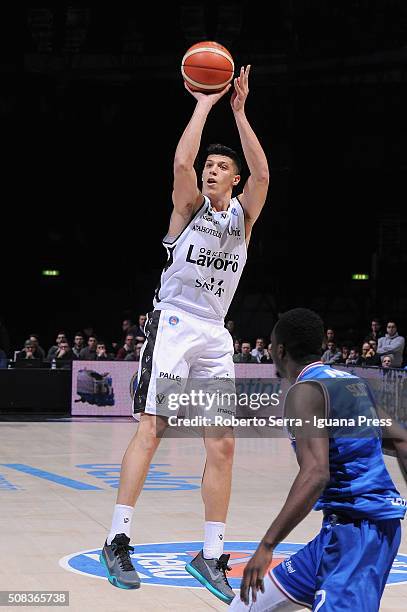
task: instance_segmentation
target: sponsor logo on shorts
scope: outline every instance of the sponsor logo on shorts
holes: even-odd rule
[[[179,318],[176,316],[170,316],[169,319],[169,324],[172,326],[174,326],[178,325],[179,321]]]
[[[284,562],[285,565],[288,572],[290,573],[294,573],[295,571],[294,567],[292,566],[292,562],[290,558],[285,561]]]
[[[176,381],[177,382],[181,382],[181,377],[172,373],[164,372],[160,372],[159,374],[159,378],[162,378]]]
[[[185,565],[191,561],[202,548],[202,541],[187,541],[183,542],[169,542],[149,544],[137,544],[131,556],[132,561],[144,584],[190,588],[204,588],[185,569]],[[100,549],[91,549],[79,552],[75,552],[64,557],[59,562],[60,566],[67,570],[90,577],[102,579],[107,579],[105,569],[99,562]],[[224,552],[231,555],[229,563],[232,569],[228,574],[228,579],[233,589],[239,589],[244,569],[258,546],[258,542],[250,541],[224,543]],[[407,555],[399,553],[395,559],[386,584],[394,584],[407,583]],[[275,549],[270,570],[298,551],[305,544],[282,542]]]

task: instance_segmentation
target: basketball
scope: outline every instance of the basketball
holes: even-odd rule
[[[212,41],[205,41],[196,44],[190,47],[185,54],[182,60],[181,67],[182,76],[191,90],[206,93],[214,93],[220,91],[226,87],[228,83],[232,80],[234,71],[234,64],[233,59],[229,51],[221,45]]]

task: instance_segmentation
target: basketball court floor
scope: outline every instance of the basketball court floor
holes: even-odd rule
[[[0,422],[0,591],[69,591],[69,610],[106,612],[137,611],[143,612],[228,610],[226,606],[198,584],[184,569],[184,565],[201,547],[203,515],[199,484],[204,462],[203,442],[199,438],[163,440],[156,455],[133,519],[132,542],[136,547],[132,557],[142,578],[142,588],[136,591],[121,590],[110,585],[97,558],[109,528],[116,495],[121,458],[136,425],[133,419],[101,420],[76,418],[71,420],[35,422]],[[245,563],[281,506],[296,472],[295,458],[286,439],[242,439],[237,440],[233,489],[226,538],[225,552],[231,552],[231,584],[237,590]],[[381,611],[407,610],[407,533],[405,527],[402,542],[383,597]],[[275,556],[278,562],[314,536],[319,529],[321,514],[314,512],[289,535]],[[386,456],[386,463],[400,491],[406,493],[395,459]],[[58,605],[46,609],[64,609]]]

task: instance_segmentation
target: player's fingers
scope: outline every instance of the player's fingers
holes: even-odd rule
[[[265,592],[264,579],[261,579],[259,582],[259,587],[262,593],[264,593]]]
[[[235,89],[238,95],[241,96],[243,92],[241,87],[238,81],[238,78],[235,78],[234,83]]]
[[[244,571],[240,589],[240,598],[247,606],[249,603],[249,590],[250,578],[250,574],[251,573]]]
[[[257,588],[258,574],[257,570],[253,570],[251,577],[250,587],[252,592],[252,599],[253,603],[255,603],[257,598]]]

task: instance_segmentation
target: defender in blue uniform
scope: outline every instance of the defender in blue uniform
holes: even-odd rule
[[[246,567],[242,581],[240,597],[233,600],[231,608],[235,611],[267,612],[273,610],[299,610],[305,607],[324,612],[375,612],[379,610],[380,601],[392,563],[397,553],[401,536],[400,520],[406,513],[406,501],[395,488],[383,460],[382,445],[390,446],[396,452],[404,472],[407,468],[407,432],[375,407],[374,398],[364,381],[358,377],[323,364],[318,360],[323,337],[323,323],[319,316],[310,310],[299,308],[287,312],[280,318],[273,331],[272,340],[273,360],[281,376],[288,378],[293,384],[286,396],[284,412],[291,426],[288,431],[300,468],[283,508],[263,538],[255,554]],[[323,511],[322,530],[310,543],[268,573],[274,549],[313,508]]]

